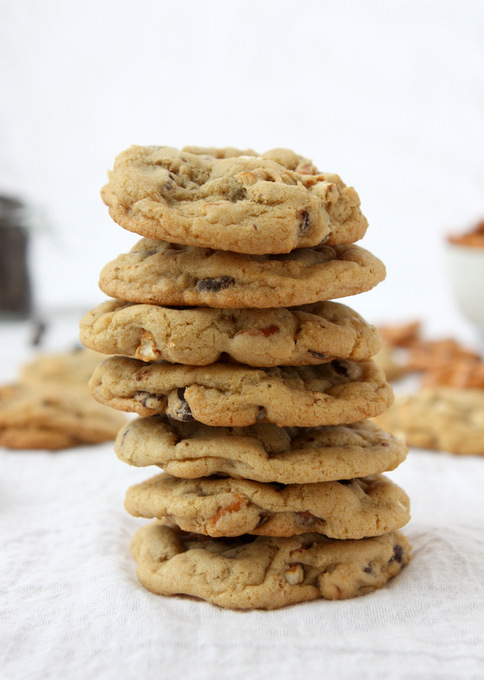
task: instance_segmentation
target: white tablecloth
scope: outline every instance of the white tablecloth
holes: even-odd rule
[[[129,517],[123,509],[124,492],[130,485],[148,477],[157,470],[131,468],[117,460],[110,444],[55,453],[0,450],[0,580],[1,602],[0,637],[0,679],[5,680],[54,680],[206,679],[367,678],[484,679],[484,458],[460,457],[442,453],[411,451],[407,460],[390,476],[405,489],[412,499],[412,520],[405,530],[413,545],[413,559],[406,569],[383,589],[359,599],[335,602],[317,601],[270,612],[231,612],[189,598],[165,598],[151,594],[138,584],[129,548],[132,535],[145,521]]]

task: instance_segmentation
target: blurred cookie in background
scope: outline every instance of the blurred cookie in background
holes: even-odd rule
[[[19,374],[20,382],[35,386],[42,386],[48,383],[73,388],[82,389],[88,391],[88,382],[94,370],[105,357],[94,351],[78,346],[70,351],[49,353],[39,353],[32,360],[21,367]]]
[[[40,355],[20,369],[17,382],[0,387],[0,446],[15,449],[41,449],[54,451],[80,445],[93,444],[113,440],[126,421],[124,416],[98,403],[90,396],[87,385],[90,375],[101,359],[97,353],[83,349],[77,349],[70,352]]]
[[[393,405],[389,410],[374,419],[381,427],[404,439],[409,447],[414,447],[460,454],[484,455],[484,389],[442,388],[425,388],[416,393],[397,396]]]
[[[409,447],[422,448],[459,454],[484,455],[484,362],[477,352],[452,338],[425,339],[422,335],[422,325],[419,321],[397,326],[379,328],[385,345],[375,360],[385,372],[389,380],[396,380],[404,375],[412,377],[413,381],[406,382],[390,409],[374,419],[379,425],[393,434],[404,439]]]

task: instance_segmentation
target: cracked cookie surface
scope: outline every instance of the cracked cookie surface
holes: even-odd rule
[[[334,358],[348,358],[354,360],[367,360],[376,353],[381,345],[378,330],[364,321],[356,312],[339,303],[323,302],[296,309],[232,310],[204,308],[176,309],[144,304],[134,304],[117,300],[108,300],[85,314],[80,323],[80,341],[95,351],[132,357],[145,361],[165,360],[169,362],[193,365],[207,365],[215,362],[225,355],[235,361],[252,366],[308,365],[324,363]]]
[[[162,362],[146,364],[138,360],[124,357],[108,357],[97,367],[89,383],[92,394],[99,402],[117,409],[148,416],[164,413],[177,420],[195,420],[208,425],[223,426],[245,426],[260,422],[270,422],[284,426],[313,426],[354,422],[382,413],[392,403],[393,393],[382,372],[372,361],[360,362],[337,360],[316,366],[272,368],[263,369],[231,364],[215,364],[205,367],[198,367],[168,364]]]
[[[244,428],[210,427],[194,421],[188,422],[171,420],[162,415],[146,418],[135,418],[119,431],[115,444],[115,451],[123,462],[139,467],[156,465],[177,477],[190,479],[214,475],[226,475],[230,477],[288,484],[299,484],[332,481],[366,476],[395,469],[406,458],[407,450],[404,442],[378,427],[373,421],[314,428],[284,428],[271,424],[260,423]]]
[[[337,174],[319,172],[311,162],[286,149],[275,149],[259,155],[252,151],[190,147],[180,150],[164,146],[132,146],[118,155],[101,194],[113,219],[124,228],[147,237],[178,243],[255,254],[288,252],[295,248],[316,245],[326,239],[329,244],[353,243],[364,235],[368,225],[360,209],[359,197],[354,189],[345,185]]]
[[[128,488],[124,506],[130,514],[138,517],[162,519],[167,517],[174,521],[182,530],[215,537],[230,537],[245,534],[286,537],[312,532],[338,539],[358,539],[380,535],[403,527],[409,520],[409,498],[399,487],[382,475],[377,475],[343,481],[288,485],[270,484],[231,478],[204,478],[196,480],[179,479],[168,474],[164,473]]]
[[[137,565],[137,578],[151,592],[164,595],[188,595],[203,599],[219,606],[234,609],[275,609],[288,605],[320,598],[331,599],[345,599],[366,594],[384,586],[389,579],[397,575],[410,559],[410,546],[406,537],[397,531],[366,539],[341,541],[327,538],[315,533],[308,533],[289,538],[243,536],[236,538],[211,538],[184,532],[170,522],[156,522],[138,530],[133,539],[131,550]]]
[[[207,306],[217,308],[247,308],[290,307],[354,295],[371,289],[385,278],[385,268],[382,262],[367,250],[355,245],[328,246],[324,245],[296,250],[286,255],[247,255],[195,247],[175,245],[164,241],[144,239],[138,242],[129,253],[122,254],[102,268],[98,285],[105,294],[125,301],[173,306]]]
[[[398,396],[393,407],[375,419],[381,426],[406,440],[408,446],[445,451],[457,454],[484,455],[484,389],[436,388],[425,388],[414,394]]]

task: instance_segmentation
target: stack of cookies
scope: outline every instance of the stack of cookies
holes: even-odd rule
[[[380,473],[394,469],[407,456],[404,444],[368,420],[384,411],[392,402],[392,390],[371,358],[381,346],[378,331],[348,307],[331,300],[370,290],[386,276],[382,262],[354,243],[364,235],[367,226],[356,192],[335,175],[319,172],[311,162],[288,150],[276,149],[261,155],[230,149],[132,147],[118,156],[102,195],[115,222],[145,238],[103,269],[99,287],[112,298],[87,314],[81,321],[81,340],[88,348],[111,355],[94,371],[89,387],[99,403],[140,415],[120,430],[114,447],[120,459],[135,466],[160,466],[164,472],[127,490],[126,509],[135,516],[156,519],[136,533],[132,545],[139,581],[154,593],[191,595],[228,608],[273,608],[318,598],[343,599],[373,591],[399,572],[409,559],[409,543],[398,531],[409,519],[409,502],[404,492]]]

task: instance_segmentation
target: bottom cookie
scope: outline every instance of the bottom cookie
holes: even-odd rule
[[[219,606],[232,609],[275,609],[288,605],[320,598],[329,599],[345,599],[366,594],[384,586],[389,579],[397,575],[410,559],[410,546],[406,537],[397,531],[373,538],[356,540],[334,540],[312,533],[286,538],[244,536],[230,539],[224,538],[215,539],[183,531],[169,521],[153,523],[138,530],[133,539],[131,548],[132,554],[137,563],[137,576],[142,585],[153,593],[165,595],[187,595],[203,599]]]

